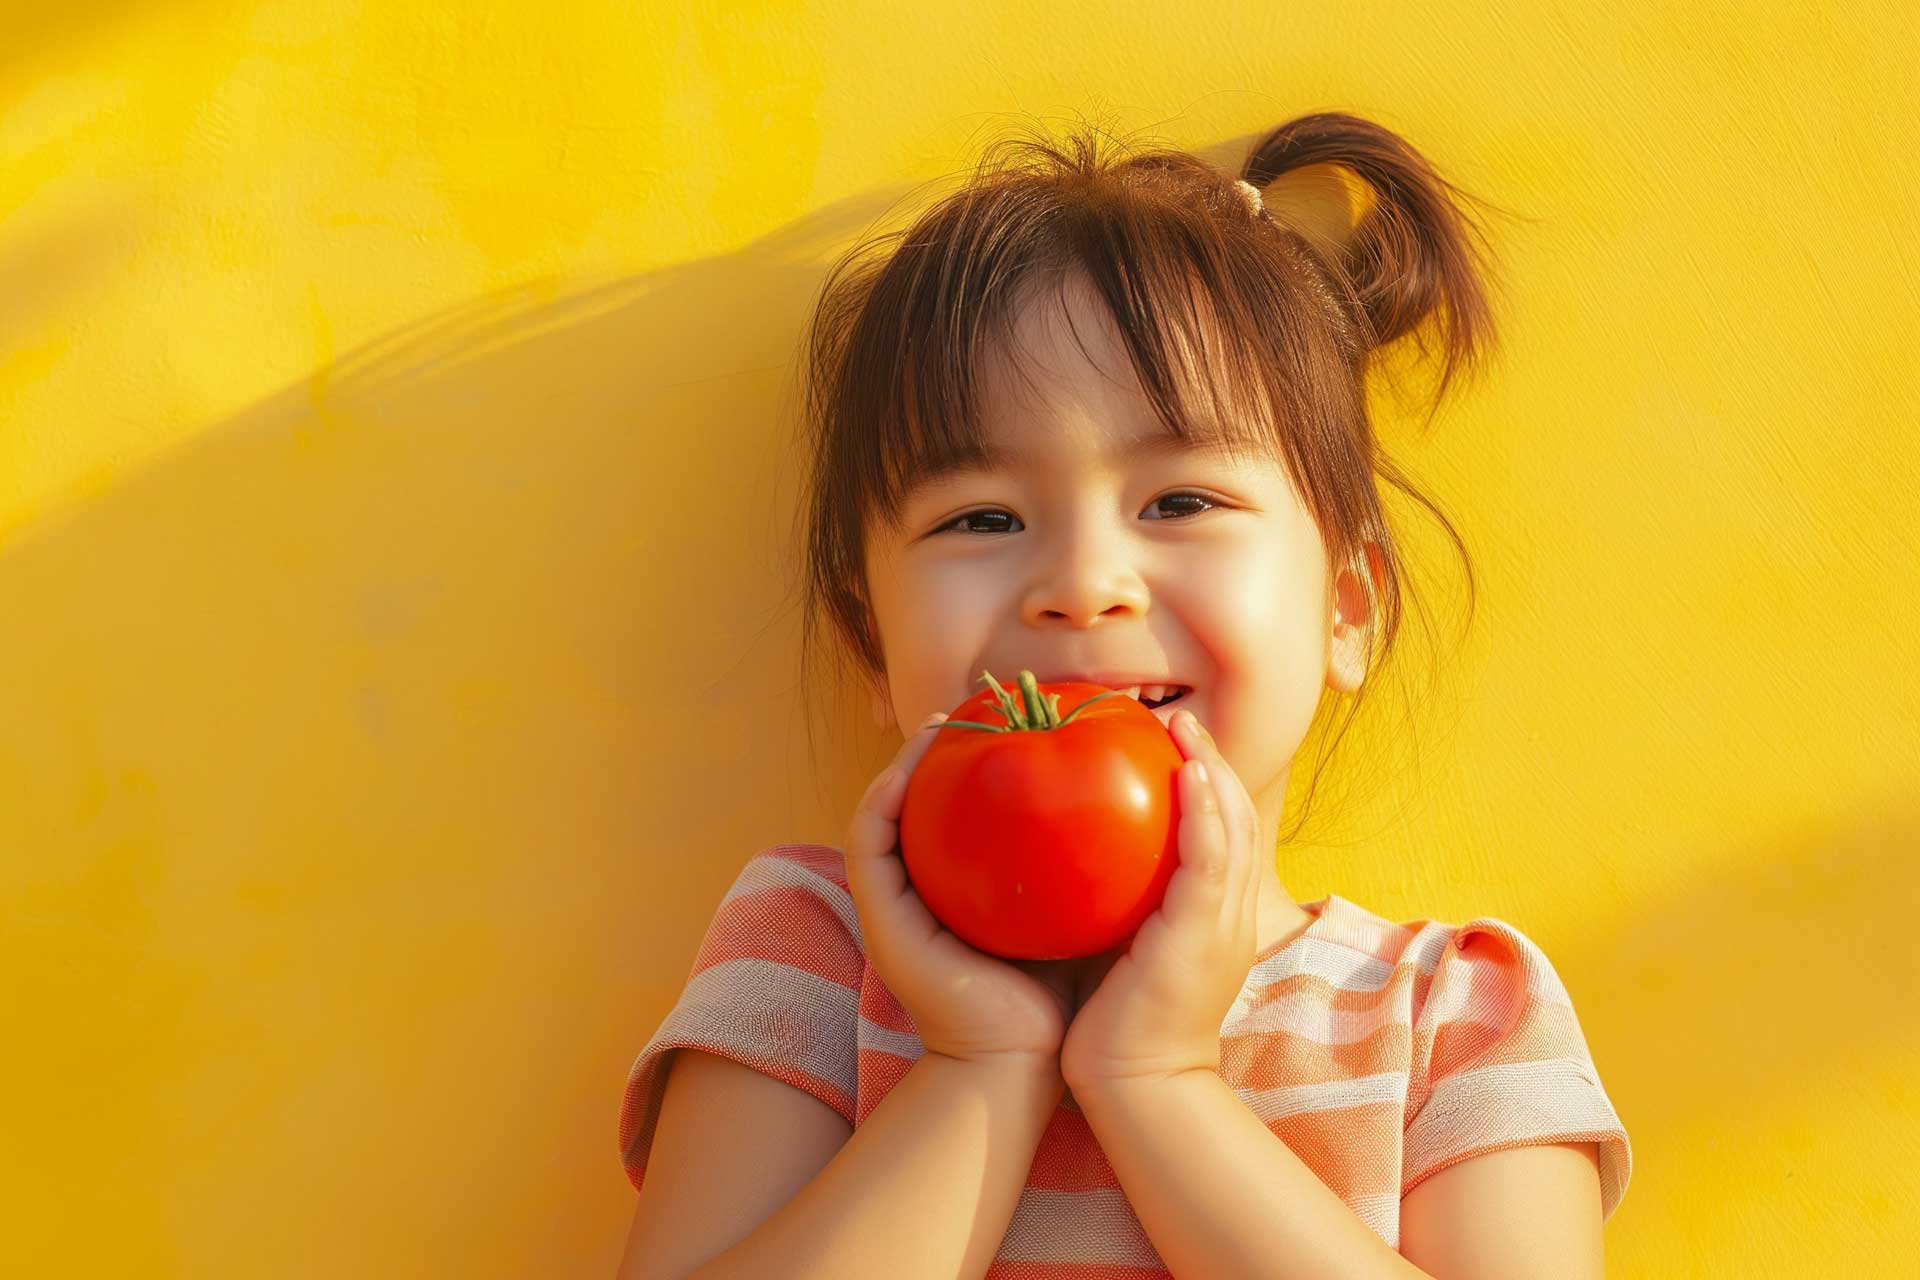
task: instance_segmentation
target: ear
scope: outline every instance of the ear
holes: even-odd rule
[[[1378,543],[1369,539],[1364,545],[1366,580],[1359,565],[1341,568],[1333,581],[1326,681],[1328,686],[1342,692],[1354,692],[1362,685],[1367,673],[1376,620],[1373,602],[1384,588],[1383,564]]]

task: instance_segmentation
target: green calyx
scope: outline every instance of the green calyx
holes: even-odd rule
[[[1042,731],[1058,729],[1069,723],[1086,707],[1103,698],[1125,695],[1123,691],[1110,690],[1083,701],[1064,717],[1059,714],[1059,694],[1042,695],[1036,678],[1030,670],[1022,670],[1017,681],[1022,696],[1018,699],[991,676],[990,672],[983,673],[982,680],[992,687],[1000,711],[1007,721],[1002,726],[970,721],[947,720],[934,727],[941,729],[963,727],[993,732]]]

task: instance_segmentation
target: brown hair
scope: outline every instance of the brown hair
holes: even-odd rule
[[[805,555],[802,679],[808,688],[817,617],[823,612],[869,682],[885,670],[878,639],[870,630],[865,547],[873,520],[899,531],[903,498],[920,478],[983,460],[976,379],[990,353],[1019,358],[1007,336],[1028,293],[1074,276],[1090,284],[1113,318],[1141,384],[1168,433],[1183,440],[1215,435],[1281,460],[1321,531],[1329,561],[1329,604],[1337,567],[1354,566],[1371,599],[1375,653],[1360,691],[1331,700],[1348,707],[1335,746],[1396,646],[1408,580],[1375,477],[1403,491],[1437,517],[1466,563],[1470,619],[1475,592],[1470,555],[1450,520],[1410,482],[1375,440],[1364,389],[1373,353],[1436,318],[1442,367],[1434,410],[1458,374],[1477,371],[1493,345],[1491,312],[1468,232],[1485,239],[1449,197],[1459,193],[1398,135],[1361,117],[1330,112],[1301,116],[1272,131],[1252,149],[1239,176],[1268,195],[1261,212],[1212,164],[1178,149],[1106,147],[1101,130],[1082,126],[1058,145],[1037,131],[992,142],[968,181],[908,226],[854,245],[828,272],[806,336],[803,395],[808,474],[798,512]],[[1371,206],[1337,238],[1287,214],[1282,177],[1351,172]],[[1211,403],[1193,406],[1185,392],[1198,388]],[[1323,770],[1315,768],[1302,823]]]

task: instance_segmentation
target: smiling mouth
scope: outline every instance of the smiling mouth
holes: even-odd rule
[[[1122,684],[1113,681],[1111,677],[1102,678],[1080,674],[1056,674],[1048,679],[1036,679],[1037,683],[1057,685],[1067,683],[1093,684],[1131,698],[1147,709],[1157,713],[1185,699],[1194,692],[1196,687],[1175,681],[1155,680]],[[1145,696],[1148,690],[1156,691],[1153,697]]]

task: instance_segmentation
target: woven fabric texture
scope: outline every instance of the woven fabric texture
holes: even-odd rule
[[[1456,926],[1424,920],[1396,924],[1332,893],[1304,907],[1315,919],[1303,934],[1258,955],[1221,1031],[1223,1077],[1251,1110],[1384,1241],[1398,1248],[1400,1198],[1435,1171],[1484,1152],[1528,1144],[1591,1141],[1599,1144],[1603,1218],[1612,1216],[1632,1176],[1629,1140],[1597,1073],[1570,997],[1545,953],[1516,927],[1487,916]],[[641,1188],[673,1050],[690,1045],[734,1060],[813,1095],[857,1128],[922,1053],[912,1022],[868,964],[840,849],[810,843],[764,848],[749,859],[718,906],[681,995],[630,1068],[619,1111],[618,1146],[629,1181]],[[1131,1280],[1168,1275],[1083,1116],[1067,1095],[1046,1128],[988,1280]]]

